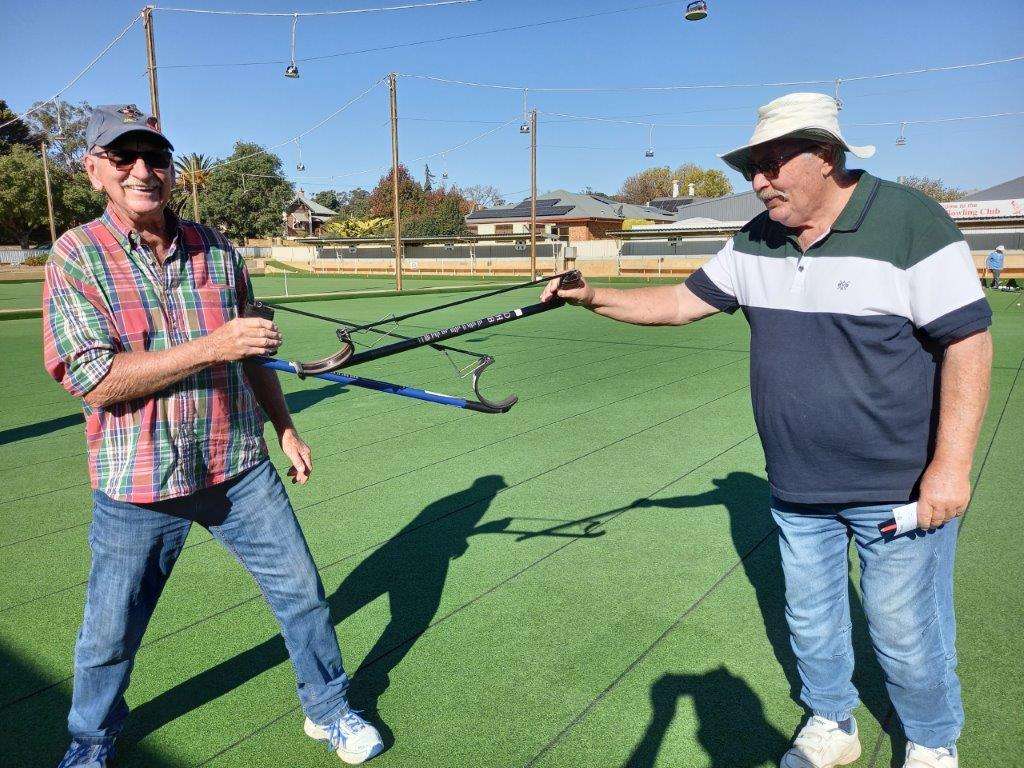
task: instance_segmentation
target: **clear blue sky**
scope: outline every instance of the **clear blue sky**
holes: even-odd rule
[[[272,146],[306,129],[390,71],[539,88],[766,82],[818,79],[975,62],[1024,54],[1024,4],[1021,0],[872,2],[710,0],[710,17],[699,23],[684,22],[683,1],[591,19],[454,41],[301,62],[299,80],[283,78],[283,64],[236,67],[173,67],[288,58],[290,18],[223,17],[158,11],[155,20],[162,110],[167,131],[179,151],[226,156],[237,138]],[[850,142],[877,144],[877,156],[858,163],[881,176],[928,175],[960,187],[981,188],[1024,174],[1024,116],[907,128],[907,146],[896,148],[897,126],[855,127],[853,123],[898,121],[1024,110],[1024,61],[978,69],[851,83],[842,87],[844,129]],[[652,164],[674,166],[687,161],[724,168],[714,155],[743,143],[750,134],[757,106],[793,88],[749,88],[661,93],[530,93],[531,105],[543,111],[698,126],[655,129],[655,159],[645,159],[647,127],[540,117],[539,188],[616,190],[624,177]],[[0,95],[18,112],[60,88],[126,25],[142,3],[107,0],[86,3],[0,0],[0,71],[4,72]],[[306,18],[299,21],[297,57],[317,56],[639,5],[644,0],[482,0],[476,4],[358,16]],[[390,160],[386,86],[381,88],[301,141],[306,173],[296,173],[294,147],[279,149],[289,176],[307,189],[372,187]],[[403,160],[452,147],[522,113],[521,92],[471,89],[402,78],[399,82],[400,144]],[[519,135],[517,122],[447,157],[449,179],[459,185],[490,183],[517,200],[529,188],[528,137]],[[65,96],[71,101],[148,103],[143,32],[139,24]],[[167,4],[209,9],[307,11],[397,4],[395,0],[170,0]],[[746,188],[742,178],[729,172],[735,188]],[[410,167],[422,178],[422,161]],[[430,162],[440,175],[442,160]]]

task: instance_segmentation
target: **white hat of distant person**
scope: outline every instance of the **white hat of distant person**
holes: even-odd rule
[[[784,138],[803,139],[836,143],[859,158],[868,158],[874,155],[875,147],[871,145],[860,146],[849,144],[842,135],[838,120],[838,104],[832,96],[820,93],[791,93],[771,101],[758,109],[758,121],[751,137],[747,144],[719,156],[726,163],[742,173],[747,166],[751,148]]]
[[[1005,246],[1001,244],[996,247],[996,251],[1003,252],[1005,252]]]

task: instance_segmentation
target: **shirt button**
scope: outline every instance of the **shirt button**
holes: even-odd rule
[[[799,266],[797,270],[801,272],[804,271],[804,267],[803,266]]]

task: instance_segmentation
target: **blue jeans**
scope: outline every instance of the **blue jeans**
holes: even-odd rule
[[[88,533],[92,559],[83,620],[75,648],[74,689],[68,723],[71,736],[82,743],[98,743],[112,739],[120,732],[129,711],[124,696],[140,641],[193,521],[201,523],[250,572],[277,619],[296,674],[300,701],[306,714],[318,724],[336,719],[345,704],[348,684],[322,584],[280,478],[268,459],[233,479],[182,498],[142,505],[116,501],[100,491],[94,492],[93,519]]]
[[[955,747],[964,720],[959,679],[956,674],[955,627],[952,579],[959,518],[936,530],[882,538],[876,525],[890,518],[893,505],[854,506],[793,504],[772,498],[772,514],[780,529],[779,543],[786,587],[786,613],[802,685],[801,700],[816,714],[837,721],[846,720],[858,703],[858,695],[851,681],[854,667],[848,581],[848,538],[853,537],[861,563],[861,594],[871,640],[884,675],[888,693],[909,740],[926,747]]]

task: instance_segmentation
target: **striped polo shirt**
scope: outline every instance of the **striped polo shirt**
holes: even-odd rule
[[[992,313],[984,297],[966,241],[940,205],[915,190],[861,172],[853,195],[829,231],[803,253],[794,232],[771,220],[767,211],[754,218],[686,283],[693,293],[726,313],[742,308],[751,328],[751,395],[755,418],[765,452],[772,494],[793,503],[902,502],[915,498],[918,483],[934,449],[939,405],[939,379],[944,347],[990,326]]]

